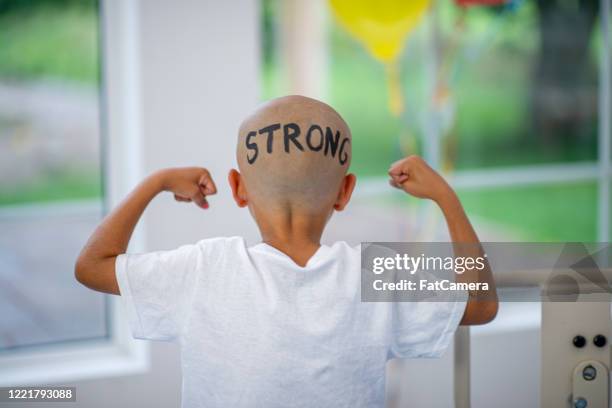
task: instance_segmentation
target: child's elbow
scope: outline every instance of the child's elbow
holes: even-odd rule
[[[77,281],[87,287],[88,277],[88,269],[89,269],[87,260],[83,256],[79,256],[75,263],[74,270],[74,276]]]
[[[497,315],[499,308],[499,302],[496,300],[471,302],[467,305],[465,313],[460,325],[483,325],[489,323],[494,320]]]
[[[101,258],[94,256],[92,257],[82,253],[76,261],[74,268],[74,275],[76,280],[87,288],[97,291],[112,294],[119,294],[119,288],[114,273],[114,263],[115,257]]]
[[[496,299],[495,301],[489,301],[485,302],[482,306],[481,315],[481,324],[485,324],[489,323],[494,320],[498,313],[499,309],[499,303]]]

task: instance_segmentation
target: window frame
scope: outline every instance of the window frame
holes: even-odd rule
[[[116,205],[142,177],[143,171],[140,104],[140,95],[138,0],[99,0],[99,33],[101,77],[100,90],[100,124],[101,128],[104,196],[104,212]],[[67,341],[48,345],[39,345],[0,353],[0,386],[18,386],[77,381],[104,377],[142,373],[150,368],[149,343],[133,339],[120,305],[120,297],[108,295],[106,300],[108,336],[100,339]],[[129,245],[132,251],[142,251],[145,247],[143,230],[147,227],[140,222]]]

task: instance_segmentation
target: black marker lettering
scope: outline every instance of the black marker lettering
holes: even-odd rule
[[[292,141],[295,145],[300,151],[304,151],[303,147],[296,138],[300,135],[300,128],[297,124],[293,123],[288,123],[290,124],[285,124],[283,128],[284,132],[284,144],[285,152],[288,153],[290,152],[289,147],[289,141]]]
[[[306,139],[307,146],[312,150],[315,151],[319,151],[322,149],[324,142],[324,136],[323,131],[321,127],[315,124],[310,127],[307,134]],[[312,136],[314,131],[318,131],[318,132],[320,136],[320,141],[318,145],[314,146],[312,143]]]
[[[334,157],[338,148],[340,133],[338,130],[334,135],[330,127],[326,127],[325,142],[325,147],[324,152],[325,156],[331,148],[331,156]]]
[[[256,143],[251,143],[250,140],[258,134],[254,131],[250,131],[246,137],[246,146],[248,150],[254,150],[254,154],[250,159],[247,151],[247,160],[249,164],[253,164],[255,161],[258,155],[258,147]]]
[[[259,153],[259,148],[257,143],[253,140],[258,134],[263,135],[267,135],[266,145],[266,149],[269,154],[273,153],[274,141],[274,132],[282,128],[284,149],[287,154],[291,152],[291,144],[300,151],[305,151],[304,147],[298,138],[302,133],[299,125],[295,123],[288,123],[283,125],[276,123],[248,133],[245,139],[247,151],[247,160],[249,164],[253,164],[257,160]],[[334,132],[329,126],[325,127],[325,133],[320,125],[312,124],[309,128],[306,134],[306,146],[311,150],[317,152],[323,150],[324,155],[327,156],[329,151],[332,158],[338,157],[340,165],[346,164],[349,159],[349,148],[351,141],[347,136],[340,141],[341,135],[340,131]],[[319,138],[317,139],[315,133],[318,133]]]
[[[268,134],[267,141],[267,153],[272,153],[273,143],[273,134],[276,130],[280,129],[281,125],[278,123],[276,124],[270,125],[259,130],[259,134],[263,134],[266,133]]]
[[[343,165],[347,162],[348,158],[348,152],[345,151],[345,145],[350,142],[349,138],[347,137],[348,138],[344,138],[340,146],[339,157],[339,161],[341,165]]]

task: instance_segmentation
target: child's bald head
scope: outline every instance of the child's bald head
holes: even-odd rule
[[[279,209],[285,208],[306,213],[316,213],[329,210],[336,200],[351,161],[351,135],[348,126],[336,111],[322,102],[302,96],[287,96],[268,101],[240,125],[237,148],[237,157],[239,168],[242,174],[249,200],[258,206]]]

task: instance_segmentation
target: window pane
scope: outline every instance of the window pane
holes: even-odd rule
[[[325,0],[315,1],[326,18],[304,24],[287,23],[287,3],[276,0],[262,0],[264,35],[262,81],[266,98],[288,93],[296,88],[295,77],[288,73],[296,64],[297,49],[313,50],[313,46],[305,43],[319,39],[307,29],[324,31],[323,41],[317,45],[324,55],[306,54],[311,58],[323,58],[321,79],[326,85],[322,96],[345,117],[353,132],[353,156],[351,168],[362,180],[370,177],[379,181],[382,193],[389,164],[405,155],[417,153],[450,176],[469,173],[484,182],[459,192],[468,211],[488,234],[483,235],[502,239],[557,241],[597,240],[597,173],[594,165],[598,157],[600,63],[605,44],[601,35],[599,2],[533,1],[433,1],[394,3],[397,10],[386,10],[384,5],[338,7],[352,2]],[[385,15],[414,22],[402,33],[397,59],[386,58],[376,40],[383,30]],[[533,177],[544,177],[538,184],[512,185],[512,170],[525,172],[532,170]],[[501,188],[489,173],[489,168],[509,168]],[[565,182],[560,174],[571,176],[578,170],[590,173],[578,182]],[[552,164],[558,169],[539,172],[538,166]],[[552,183],[545,180],[550,174],[558,176]],[[388,46],[394,40],[392,35],[385,40]],[[372,211],[379,205],[372,200]],[[291,34],[296,26],[302,31]],[[430,222],[418,219],[415,224]],[[368,25],[381,30],[368,30]],[[426,5],[418,11],[418,3]]]
[[[463,7],[452,1],[431,2],[431,8],[415,15],[416,23],[406,32],[402,48],[395,64],[378,57],[367,37],[377,35],[343,19],[344,10],[334,10],[326,0],[324,9],[329,15],[323,28],[328,32],[327,49],[327,99],[347,120],[353,130],[355,155],[353,165],[358,175],[381,175],[390,160],[409,153],[426,153],[425,145],[437,140],[445,169],[456,169],[558,162],[588,161],[597,159],[598,68],[601,40],[598,23],[598,2],[526,1],[495,7],[477,5]],[[287,44],[288,38],[281,38],[283,23],[281,1],[264,0],[264,95],[273,96],[287,92],[284,52],[296,44]],[[394,112],[393,92],[400,94],[404,110]],[[398,77],[394,82],[393,65],[397,67]],[[359,13],[361,7],[354,7],[351,13]],[[371,10],[368,19],[377,14]]]
[[[107,336],[105,297],[86,290],[74,280],[73,265],[80,248],[102,215],[101,174],[98,89],[98,4],[94,0],[81,1],[9,0],[0,3],[0,150],[0,311],[0,350],[72,340]]]
[[[467,190],[458,192],[466,210],[473,218],[476,225],[482,224],[482,230],[491,231],[492,237],[527,242],[553,242],[557,241],[578,242],[595,242],[597,238],[597,182],[588,183],[572,183],[507,187],[482,190]]]

